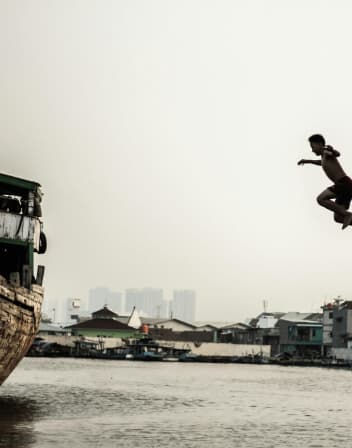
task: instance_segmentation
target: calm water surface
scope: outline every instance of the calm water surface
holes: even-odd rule
[[[167,447],[171,448],[194,447],[248,447],[252,448],[281,447],[352,447],[352,371],[291,367],[207,364],[147,363],[128,361],[106,361],[63,359],[42,359],[26,358],[0,388],[0,447],[12,448],[91,447]]]

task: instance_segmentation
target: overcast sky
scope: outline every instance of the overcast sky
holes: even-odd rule
[[[1,172],[40,181],[44,192],[44,223],[49,242],[48,252],[36,261],[46,265],[46,308],[57,306],[68,297],[86,298],[90,287],[105,286],[118,290],[151,286],[165,289],[165,298],[170,300],[173,288],[188,288],[197,290],[197,319],[237,321],[260,313],[267,299],[269,311],[314,311],[330,297],[352,298],[352,228],[342,231],[329,212],[317,205],[315,197],[331,183],[317,166],[297,167],[297,160],[313,156],[307,143],[307,136],[320,131],[342,154],[341,161],[347,173],[352,175],[352,97],[351,28],[352,5],[351,1],[295,0],[176,0],[126,1],[79,0],[0,0],[0,120]]]

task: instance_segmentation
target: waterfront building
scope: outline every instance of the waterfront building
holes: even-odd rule
[[[52,336],[60,336],[68,334],[68,330],[59,326],[48,323],[41,322],[39,326],[39,331],[38,329],[37,337]]]
[[[249,320],[249,324],[240,323],[232,324],[223,327],[218,330],[218,341],[240,344],[271,345],[271,356],[277,355],[280,351],[303,352],[308,345],[311,350],[316,350],[317,346],[321,348],[322,332],[322,315],[318,313],[304,313],[290,312],[288,313],[262,313],[257,317]],[[307,330],[303,330],[303,327],[309,328],[310,321],[312,321],[311,330],[311,339],[303,340],[302,335]],[[291,327],[288,334],[288,327]],[[297,335],[293,334],[297,331]]]
[[[244,344],[255,344],[258,339],[256,336],[257,332],[256,333],[256,328],[246,324],[239,322],[231,324],[224,326],[218,330],[218,335],[219,341],[224,343],[229,342],[227,343]]]
[[[122,338],[126,338],[135,336],[135,329],[114,319],[92,319],[71,326],[66,328],[71,330],[72,336],[97,337]]]
[[[166,319],[162,320],[153,318],[141,317],[142,323],[143,325],[147,325],[151,336],[156,339],[170,341],[178,341],[199,343],[212,342],[216,342],[216,330],[211,329],[200,331],[198,327],[188,322],[183,321],[179,319]]]
[[[196,292],[193,290],[173,290],[173,299],[170,305],[170,316],[182,320],[189,322],[195,322],[196,300]]]
[[[294,353],[300,356],[307,356],[320,355],[323,339],[323,325],[321,321],[314,320],[293,318],[291,319],[285,317],[280,319],[278,323],[280,334],[280,351],[285,352]]]
[[[266,329],[271,328],[275,328],[280,318],[281,318],[288,313],[278,312],[263,312],[260,314],[255,318],[250,320],[249,325],[253,326],[253,327]]]
[[[141,317],[142,324],[148,325],[149,328],[168,329],[174,331],[196,331],[197,327],[190,323],[175,318],[171,319],[159,319],[155,318]]]
[[[322,356],[330,356],[333,343],[333,331],[334,313],[334,309],[338,309],[338,303],[334,302],[326,304],[321,307],[323,311],[323,331],[322,352]]]
[[[106,305],[102,308],[91,314],[93,318],[67,327],[66,328],[71,331],[72,336],[97,337],[123,338],[135,336],[136,329],[118,320],[118,315],[110,310]]]
[[[338,299],[334,299],[332,302],[327,304],[322,307],[323,311],[323,344],[322,353],[326,356],[330,356],[338,360],[352,363],[352,301]]]
[[[338,303],[334,306],[332,310],[333,314],[332,343],[332,347],[337,349],[341,348],[350,349],[352,348],[352,301],[343,301],[342,303]]]
[[[65,315],[64,319],[66,323],[73,323],[71,322],[76,321],[79,319],[79,315],[81,311],[82,304],[80,298],[68,298],[66,301],[66,306]]]

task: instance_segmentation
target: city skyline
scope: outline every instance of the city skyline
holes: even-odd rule
[[[53,317],[55,314],[59,321],[67,322],[71,320],[70,315],[78,314],[86,315],[107,306],[119,315],[130,314],[134,306],[143,315],[158,318],[164,318],[177,317],[178,313],[181,320],[194,321],[196,312],[195,301],[196,291],[187,289],[176,288],[165,293],[165,289],[155,287],[129,288],[114,290],[104,286],[97,286],[87,290],[86,297],[69,297],[63,300],[59,299],[54,307],[49,307],[45,304],[44,308],[46,315]],[[174,306],[176,293],[186,293],[191,295],[192,306],[192,310],[186,319],[182,319],[183,311],[178,312],[183,308]],[[156,300],[153,301],[153,295]]]

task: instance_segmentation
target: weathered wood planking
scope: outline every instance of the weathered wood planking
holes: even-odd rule
[[[4,382],[29,349],[37,333],[41,317],[41,306],[43,298],[43,288],[37,285],[33,285],[31,290],[13,287],[9,285],[5,285],[2,278],[0,285],[0,385]]]

